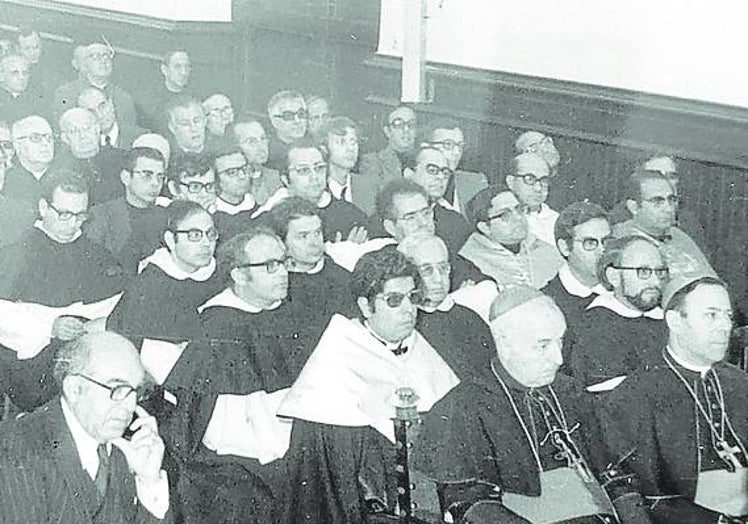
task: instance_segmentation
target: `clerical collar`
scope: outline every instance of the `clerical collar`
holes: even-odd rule
[[[617,299],[613,293],[605,293],[599,295],[587,306],[586,311],[596,307],[602,307],[608,309],[625,318],[635,318],[646,317],[655,320],[664,320],[664,312],[659,306],[649,311],[643,312],[632,308],[624,304]]]
[[[571,295],[583,298],[587,298],[594,294],[600,295],[606,293],[607,291],[602,285],[598,283],[594,287],[590,287],[582,283],[572,272],[567,261],[561,267],[558,274],[560,282],[566,291]]]
[[[711,368],[711,366],[701,366],[686,362],[682,357],[680,357],[673,352],[672,348],[668,345],[666,348],[667,354],[675,363],[684,368],[688,370],[700,374],[703,378]]]
[[[290,272],[308,274],[316,274],[321,272],[324,269],[325,259],[324,253],[319,261],[311,268],[307,270],[299,270],[293,266],[293,258],[292,260],[292,264],[289,270]]]
[[[447,295],[445,299],[439,304],[435,306],[423,304],[418,306],[419,309],[427,313],[432,313],[436,311],[447,312],[451,310],[454,306],[456,304],[455,301],[451,295]]]
[[[48,238],[56,243],[63,244],[68,244],[73,242],[79,238],[82,234],[82,230],[79,228],[70,240],[62,242],[55,238],[44,228],[42,220],[38,220],[34,222],[34,227],[38,229],[44,233]]]
[[[217,213],[218,211],[233,215],[234,215],[244,211],[249,211],[255,208],[256,203],[254,198],[251,193],[247,193],[239,204],[232,204],[226,201],[219,196],[215,199],[215,206]]]
[[[364,320],[363,324],[367,331],[389,351],[397,356],[404,354],[415,344],[415,329],[406,337],[398,343],[394,343],[387,341],[382,338],[374,331],[366,320]]]
[[[216,262],[214,257],[212,257],[209,264],[191,273],[185,271],[177,266],[167,248],[163,247],[158,249],[151,255],[140,262],[138,268],[140,274],[150,263],[158,267],[169,276],[177,280],[184,280],[189,279],[198,282],[203,282],[208,280],[214,274],[216,267]]]
[[[227,288],[197,308],[199,313],[210,307],[219,306],[227,307],[251,313],[259,313],[263,311],[275,310],[282,304],[281,300],[276,301],[264,308],[259,307],[248,303],[239,297],[232,288]]]
[[[64,397],[60,397],[60,401],[64,419],[72,437],[83,469],[87,472],[92,479],[95,478],[99,465],[99,460],[97,450],[100,443],[94,439],[91,435],[86,432],[72,411]],[[111,444],[106,442],[107,452],[111,454]]]

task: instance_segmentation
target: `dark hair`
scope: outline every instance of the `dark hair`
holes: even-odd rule
[[[291,160],[291,152],[295,150],[304,149],[314,149],[320,152],[324,161],[326,161],[326,153],[311,137],[303,137],[291,143],[287,148],[285,162],[286,162],[284,171],[287,175]]]
[[[194,97],[186,94],[178,94],[171,99],[169,103],[165,106],[164,113],[169,121],[171,120],[173,112],[178,108],[186,108],[191,107],[194,105],[200,107],[202,112],[202,105],[200,101]]]
[[[285,240],[288,232],[288,226],[291,221],[299,218],[316,216],[322,220],[318,207],[302,198],[293,196],[283,199],[270,210],[267,217],[268,221],[267,223],[281,239]]]
[[[657,244],[645,237],[633,235],[623,237],[612,239],[606,244],[604,253],[600,258],[597,265],[597,274],[599,282],[608,290],[612,291],[613,287],[607,278],[606,271],[609,267],[620,266],[623,254],[628,247],[636,242],[642,242],[647,243],[657,248]]]
[[[228,156],[236,154],[243,155],[241,150],[236,141],[232,140],[230,141],[222,141],[215,151],[214,150],[211,156],[212,158],[212,166],[217,176],[218,174],[218,169],[216,163],[218,159]]]
[[[570,244],[574,236],[574,228],[587,222],[594,219],[603,219],[608,220],[608,214],[602,207],[596,204],[585,200],[574,202],[565,207],[560,213],[554,227],[554,235],[557,245],[560,239]]]
[[[424,130],[423,137],[425,142],[432,142],[434,131],[443,129],[446,130],[462,129],[462,128],[458,121],[451,117],[440,117],[431,121]]]
[[[371,302],[375,295],[382,292],[387,281],[397,278],[406,277],[412,277],[417,286],[420,282],[417,268],[404,254],[396,250],[395,246],[388,246],[382,249],[364,254],[357,262],[351,275],[350,289],[354,297],[363,297]]]
[[[421,156],[427,151],[434,151],[438,152],[442,157],[444,155],[442,151],[429,143],[424,144],[420,145],[414,157],[416,166],[420,162]]]
[[[253,239],[259,236],[268,236],[274,238],[278,238],[272,228],[264,224],[253,224],[243,229],[242,233],[235,235],[219,246],[217,259],[220,270],[228,275],[232,269],[240,265],[247,263],[247,256],[245,250],[247,244]]]
[[[428,196],[425,190],[419,185],[409,180],[403,179],[396,179],[386,184],[379,192],[376,197],[376,214],[381,221],[387,219],[395,221],[394,199],[398,196],[411,195],[419,194],[423,196],[428,203]]]
[[[138,158],[146,158],[160,162],[165,165],[165,160],[162,153],[157,149],[149,147],[134,147],[126,151],[124,158],[122,169],[131,173],[135,169]]]
[[[323,131],[323,135],[325,138],[325,143],[329,135],[345,136],[347,129],[352,128],[355,132],[357,129],[357,124],[351,119],[344,116],[338,116],[330,119]]]
[[[164,54],[160,63],[168,67],[172,59],[176,54],[180,53],[184,53],[189,57],[187,51],[181,48],[176,48],[178,49],[173,49]]]
[[[87,195],[89,190],[86,178],[82,175],[72,170],[65,168],[59,168],[48,171],[41,181],[41,197],[48,202],[52,202],[53,197],[55,190],[59,189],[67,193],[83,194]]]
[[[625,191],[624,196],[626,200],[633,200],[641,204],[642,190],[643,183],[647,180],[663,180],[670,183],[667,177],[658,171],[646,170],[647,171],[637,170],[629,176],[624,187]]]
[[[211,156],[203,154],[191,153],[182,153],[175,156],[169,166],[168,173],[168,179],[171,181],[179,182],[186,177],[202,176],[214,167]]]
[[[173,200],[166,209],[167,222],[166,229],[168,231],[174,231],[178,229],[183,221],[192,216],[202,213],[209,214],[202,206],[195,202],[184,200]]]
[[[728,291],[728,285],[722,280],[715,276],[704,276],[690,282],[675,292],[665,306],[665,312],[675,310],[681,314],[685,313],[685,304],[687,296],[698,287],[702,285],[717,286],[721,287]]]
[[[501,193],[511,191],[504,185],[495,184],[487,187],[477,193],[466,203],[465,212],[469,222],[476,228],[479,223],[488,221],[489,213],[492,206],[492,200]]]

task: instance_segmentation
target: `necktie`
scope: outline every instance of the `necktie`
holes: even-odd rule
[[[109,463],[110,459],[105,444],[100,444],[97,449],[97,453],[99,460],[99,466],[94,481],[95,484],[100,497],[104,497],[106,493],[108,483]]]
[[[110,148],[112,145],[112,140],[110,135],[106,135],[105,140],[105,146],[109,146]]]
[[[404,354],[408,351],[408,347],[401,342],[401,344],[391,350],[392,352],[395,356],[399,356]]]

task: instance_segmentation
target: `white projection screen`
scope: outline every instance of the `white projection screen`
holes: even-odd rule
[[[98,8],[132,14],[144,15],[174,21],[208,21],[227,22],[231,21],[231,0],[57,0],[58,2],[82,6]]]
[[[620,2],[605,0],[428,0],[428,32],[427,59],[429,63],[439,63],[603,86],[748,108],[748,2],[741,0],[631,0]],[[416,0],[382,0],[378,54],[402,57],[403,2]]]

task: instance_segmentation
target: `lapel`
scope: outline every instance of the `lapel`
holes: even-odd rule
[[[88,521],[92,520],[100,505],[95,485],[87,473],[82,467],[74,441],[65,421],[59,400],[57,396],[53,401],[46,405],[49,410],[46,440],[49,451],[59,472],[59,476],[64,484],[67,497],[72,502],[79,498],[81,503],[75,503],[71,505],[84,513]]]

